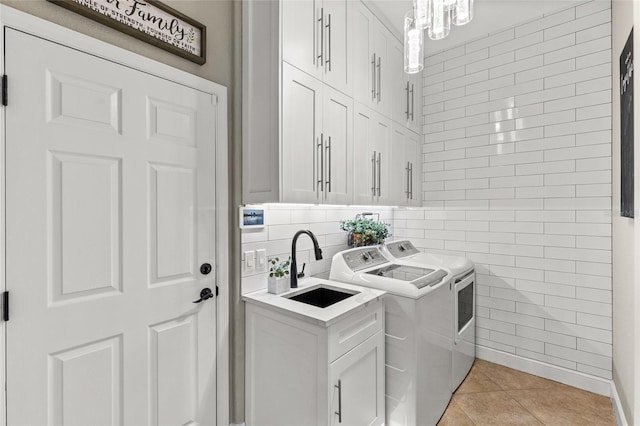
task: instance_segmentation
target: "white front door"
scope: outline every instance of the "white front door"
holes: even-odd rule
[[[215,148],[217,97],[8,28],[5,37],[6,71],[10,81],[10,103],[6,110],[6,283],[11,299],[10,321],[6,324],[7,424],[14,425],[214,425],[216,416],[216,297],[194,305],[203,287],[215,291],[215,270],[206,276],[199,271],[205,262],[215,266]]]

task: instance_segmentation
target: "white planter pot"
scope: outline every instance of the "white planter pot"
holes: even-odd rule
[[[278,277],[280,278],[272,277],[268,277],[268,292],[274,294],[280,294],[285,292],[290,289],[290,279],[288,275],[284,277]]]

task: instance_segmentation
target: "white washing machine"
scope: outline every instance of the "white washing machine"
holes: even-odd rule
[[[452,387],[453,392],[458,388],[470,370],[475,358],[475,279],[474,264],[467,258],[421,252],[408,240],[399,240],[382,245],[380,249],[389,259],[394,259],[400,263],[410,262],[411,264],[426,265],[430,267],[438,267],[448,270],[452,274],[453,296],[453,315]]]
[[[376,247],[362,247],[341,252],[333,256],[330,279],[387,291],[385,318],[386,348],[385,371],[386,424],[394,426],[436,425],[446,408],[451,398],[452,347],[451,320],[453,313],[450,287],[452,278],[448,271],[440,268],[429,268],[389,261]]]

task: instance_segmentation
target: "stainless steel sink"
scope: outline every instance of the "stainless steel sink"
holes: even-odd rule
[[[283,297],[299,302],[322,308],[325,308],[348,298],[358,293],[356,292],[351,293],[344,290],[338,290],[331,288],[321,286]]]

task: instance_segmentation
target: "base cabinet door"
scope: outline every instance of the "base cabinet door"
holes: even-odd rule
[[[384,421],[384,340],[384,336],[381,331],[332,363],[329,368],[330,388],[329,398],[330,404],[330,425],[382,425]]]

